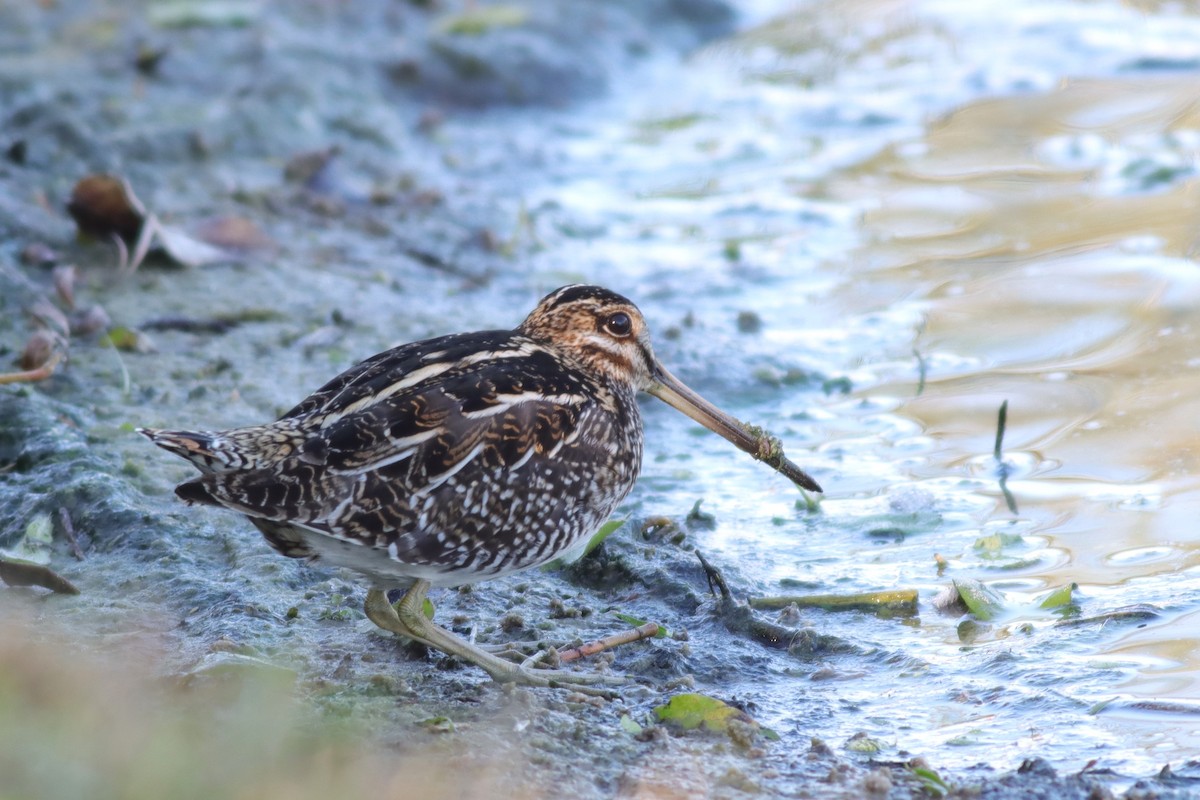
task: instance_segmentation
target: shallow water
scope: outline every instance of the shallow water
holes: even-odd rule
[[[658,353],[678,374],[741,417],[774,421],[793,458],[815,473],[828,491],[818,517],[796,509],[794,491],[710,437],[693,437],[688,422],[648,406],[648,459],[635,507],[647,511],[683,508],[700,497],[719,523],[695,541],[759,594],[784,594],[780,580],[806,581],[804,592],[920,589],[921,615],[911,622],[808,612],[804,623],[867,647],[861,658],[828,658],[837,680],[811,665],[769,656],[777,680],[725,688],[755,703],[766,723],[839,741],[862,729],[895,752],[936,753],[939,765],[1012,767],[1037,754],[1068,770],[1096,765],[1137,776],[1200,753],[1200,560],[1198,446],[1192,398],[1197,388],[1196,158],[1200,137],[1195,68],[1200,62],[1200,17],[1187,5],[1134,9],[1115,3],[810,3],[777,16],[765,5],[754,28],[598,106],[594,125],[567,136],[570,164],[553,185],[531,187],[526,198],[548,247],[535,263],[548,285],[576,270],[636,295],[656,328],[680,327],[678,339],[659,338]],[[939,613],[932,601],[955,578],[978,578],[1004,594],[1007,614],[969,642],[960,638],[958,613]],[[1137,604],[1153,604],[1156,617],[1055,627],[1060,616],[1036,608],[1045,593],[1074,582],[1082,618]],[[1016,513],[1006,507],[993,454],[999,405],[1009,401],[1003,456]],[[789,385],[788,372],[850,379],[850,394]],[[762,332],[738,333],[738,310],[754,310]]]

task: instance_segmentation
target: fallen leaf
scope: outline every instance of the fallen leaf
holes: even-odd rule
[[[53,528],[52,517],[48,514],[37,514],[27,525],[22,537],[12,549],[0,550],[0,556],[10,560],[41,565],[48,565],[50,561]]]
[[[738,720],[744,723],[756,724],[746,713],[715,698],[697,693],[686,693],[673,696],[666,704],[654,708],[654,713],[659,721],[675,725],[685,730],[691,730],[699,728],[714,732],[727,732],[731,721]]]
[[[93,305],[73,315],[70,321],[72,334],[86,336],[107,329],[111,324],[111,319],[102,306]]]
[[[1044,609],[1059,609],[1074,605],[1073,593],[1078,587],[1077,583],[1072,582],[1056,589],[1050,592],[1039,604],[1039,608]]]
[[[67,209],[82,233],[106,240],[115,234],[127,243],[134,243],[138,238],[147,217],[145,207],[133,192],[127,180],[109,174],[94,174],[81,179],[74,188]]]
[[[195,236],[205,242],[227,251],[247,252],[256,250],[273,249],[276,245],[275,241],[252,220],[242,217],[229,216],[216,218],[205,221],[195,229]]]
[[[61,594],[69,594],[76,595],[80,594],[79,589],[48,567],[43,565],[17,561],[0,558],[0,581],[11,586],[39,586]]]
[[[997,592],[976,579],[968,578],[955,578],[953,582],[953,586],[961,599],[971,613],[978,619],[984,621],[993,620],[1005,611],[1005,599]]]
[[[54,357],[56,353],[61,353],[62,338],[45,329],[39,329],[33,333],[27,341],[19,360],[19,364],[22,370],[29,371],[37,370],[48,364]]]
[[[28,312],[38,324],[47,329],[54,334],[64,338],[68,336],[70,327],[67,319],[61,310],[45,299],[40,299],[31,305]]]
[[[156,220],[155,232],[162,247],[173,260],[185,266],[194,267],[218,261],[228,260],[229,254],[222,250],[193,237],[179,228],[162,224]]]
[[[150,338],[138,330],[122,326],[111,328],[100,340],[101,344],[108,345],[120,350],[142,353],[155,352],[155,348]]]
[[[335,145],[319,150],[302,152],[291,157],[286,164],[284,170],[284,177],[286,181],[312,188],[317,186],[327,178],[326,172],[334,160],[340,153],[340,148]]]

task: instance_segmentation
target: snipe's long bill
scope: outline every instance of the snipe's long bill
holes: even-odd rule
[[[403,345],[369,358],[330,381],[273,423],[220,431],[139,429],[154,443],[192,462],[201,472],[175,489],[184,501],[224,507],[246,515],[280,554],[356,569],[371,582],[364,610],[378,626],[475,663],[496,679],[541,686],[617,682],[618,677],[522,667],[473,645],[425,619],[422,602],[430,587],[473,583],[580,555],[594,532],[631,490],[642,465],[643,431],[635,394],[646,390],[811,491],[821,491],[818,483],[784,456],[777,440],[736,420],[690,390],[656,361],[643,315],[628,299],[598,286],[572,285],[549,294],[516,329],[450,335]],[[394,587],[408,590],[399,604],[388,603],[386,592]]]

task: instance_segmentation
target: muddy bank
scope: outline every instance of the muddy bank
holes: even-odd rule
[[[90,649],[154,663],[157,673],[200,682],[215,674],[287,670],[321,721],[344,719],[401,753],[440,735],[450,769],[468,769],[481,751],[510,753],[520,769],[501,771],[501,783],[530,794],[596,796],[680,793],[728,796],[914,797],[935,789],[903,752],[881,757],[870,741],[822,742],[822,719],[856,712],[813,699],[795,707],[775,741],[753,731],[681,734],[654,724],[653,710],[680,691],[701,691],[756,712],[727,687],[774,680],[811,681],[864,672],[922,667],[887,643],[893,620],[864,619],[855,642],[823,633],[822,612],[781,619],[720,601],[693,549],[705,518],[634,495],[627,524],[586,561],[561,572],[542,572],[435,597],[439,621],[483,642],[566,643],[605,636],[624,624],[614,613],[662,622],[670,635],[622,648],[596,661],[635,680],[618,701],[602,702],[563,693],[504,689],[485,682],[481,674],[379,634],[361,614],[363,590],[353,576],[281,559],[234,516],[183,508],[170,490],[190,469],[158,454],[131,431],[134,425],[230,426],[268,419],[356,359],[395,343],[438,333],[515,324],[543,290],[571,279],[604,280],[602,265],[559,239],[555,266],[521,196],[528,174],[551,185],[575,130],[571,110],[652,69],[683,69],[682,56],[736,26],[735,12],[721,3],[631,2],[574,6],[552,2],[473,8],[405,3],[304,4],[170,3],[131,10],[124,4],[61,3],[0,9],[0,357],[15,361],[35,327],[27,312],[41,299],[72,315],[100,305],[114,328],[137,330],[142,338],[124,350],[103,341],[104,329],[70,332],[69,362],[46,382],[0,388],[0,545],[12,546],[38,517],[49,516],[56,532],[51,565],[82,591],[77,598],[6,588],[0,602],[34,639],[65,631]],[[98,170],[126,176],[150,212],[192,232],[213,219],[245,220],[258,232],[212,263],[186,269],[157,253],[134,272],[120,272],[111,242],[79,242],[64,207],[76,180]],[[948,787],[983,796],[1101,796],[1129,776],[1061,774],[1034,762],[1014,776],[941,774]],[[705,337],[684,318],[662,321],[679,361],[704,365]],[[1189,796],[1189,774],[1184,770],[1129,790],[1130,796]],[[54,285],[54,267],[75,265],[74,312]],[[733,563],[717,563],[737,600],[754,591]],[[822,375],[780,369],[797,393],[820,390]],[[698,375],[719,385],[723,370],[710,363]],[[63,519],[69,520],[81,557],[73,556]]]

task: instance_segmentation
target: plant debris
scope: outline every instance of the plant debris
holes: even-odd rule
[[[156,215],[148,211],[126,179],[109,174],[94,174],[85,177],[76,184],[67,207],[81,234],[112,242],[119,251],[119,268],[122,273],[131,273],[137,270],[156,241],[172,260],[185,266],[197,266],[229,258],[228,253],[190,235],[178,228],[162,223]]]
[[[9,586],[18,587],[38,586],[60,594],[78,595],[81,591],[69,581],[59,575],[47,566],[19,561],[15,561],[0,557],[0,580]]]
[[[865,611],[883,616],[915,616],[918,612],[918,592],[914,589],[898,589],[873,592],[865,592],[846,595],[824,594],[777,596],[749,599],[748,603],[751,608],[766,610],[777,610],[786,608],[794,604],[799,607],[818,608],[829,611],[843,611],[850,610]]]
[[[686,731],[699,729],[729,735],[736,743],[746,746],[752,743],[754,734],[761,732],[766,738],[776,740],[780,737],[775,732],[762,727],[744,711],[721,700],[700,693],[683,693],[672,697],[667,703],[654,708],[655,717],[660,721]]]
[[[580,646],[558,651],[558,662],[566,662],[593,655],[620,645],[656,637],[660,634],[661,628],[657,623],[647,622],[635,628],[593,641]]]
[[[27,524],[24,534],[14,547],[0,552],[0,580],[10,586],[39,586],[57,593],[70,594],[80,594],[79,590],[67,580],[56,573],[50,567],[53,524],[49,514],[38,514]]]

